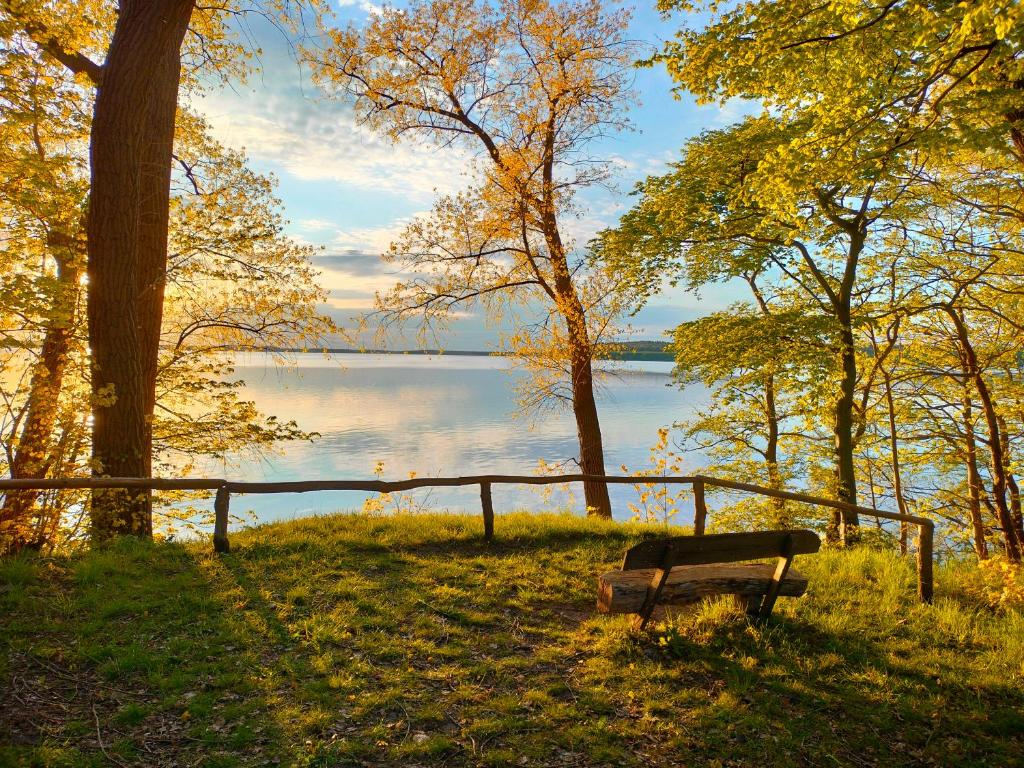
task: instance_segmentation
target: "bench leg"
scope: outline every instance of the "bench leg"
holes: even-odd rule
[[[670,563],[668,567],[664,567],[656,569],[653,575],[644,603],[641,607],[637,618],[634,622],[634,628],[638,631],[644,630],[660,598],[671,569]]]
[[[765,595],[764,600],[757,614],[758,621],[764,621],[770,616],[779,593],[781,587],[781,583],[785,577],[792,561],[792,554],[779,558],[768,593]]]

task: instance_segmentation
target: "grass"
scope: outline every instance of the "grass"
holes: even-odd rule
[[[1018,613],[994,614],[971,597],[969,567],[941,569],[934,606],[915,603],[912,565],[889,553],[866,549],[802,557],[796,566],[811,578],[807,597],[780,600],[776,618],[763,627],[752,626],[724,600],[670,618],[648,637],[632,636],[626,618],[594,615],[595,577],[649,529],[557,516],[508,515],[498,519],[498,542],[484,544],[477,519],[457,516],[378,518],[342,515],[257,528],[234,536],[232,555],[215,557],[207,544],[152,544],[124,541],[68,559],[18,558],[0,563],[0,766],[341,766],[345,765],[486,766],[780,765],[1024,766],[1024,618]]]

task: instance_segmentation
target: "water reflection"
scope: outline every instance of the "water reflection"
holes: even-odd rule
[[[262,410],[321,434],[313,443],[287,444],[281,454],[256,462],[233,458],[226,466],[206,465],[204,472],[241,480],[262,481],[326,478],[372,479],[375,464],[384,462],[383,479],[402,479],[414,471],[419,477],[492,473],[534,474],[540,462],[569,462],[566,471],[576,471],[577,442],[571,413],[547,413],[529,420],[517,415],[512,387],[524,374],[510,369],[507,361],[489,357],[394,355],[340,355],[332,359],[302,354],[296,366],[280,369],[263,356],[249,356],[236,367],[237,376],[245,382],[245,392]],[[638,468],[649,466],[649,448],[657,440],[657,429],[687,416],[704,396],[700,389],[679,390],[670,385],[670,364],[643,362],[603,379],[598,399],[608,470],[617,471],[620,464]],[[323,492],[310,494],[242,497],[233,502],[233,510],[252,510],[260,521],[359,508],[367,494],[351,492]],[[561,508],[571,500],[559,491],[544,503],[537,488],[495,486],[494,498],[496,510]],[[436,509],[477,512],[480,506],[476,488],[414,491],[413,498]],[[617,519],[629,518],[626,502],[636,500],[631,488],[611,488]],[[582,510],[582,491],[575,490],[575,509]]]

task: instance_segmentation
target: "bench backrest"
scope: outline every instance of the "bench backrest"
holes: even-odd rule
[[[740,561],[771,557],[786,557],[817,552],[821,543],[817,534],[809,530],[796,529],[771,531],[671,537],[641,542],[627,550],[621,570],[631,570],[662,567],[670,548],[672,554],[671,561],[673,565],[693,565]]]

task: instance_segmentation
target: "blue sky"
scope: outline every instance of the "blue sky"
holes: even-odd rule
[[[211,91],[195,104],[211,122],[216,137],[229,146],[246,149],[255,170],[276,175],[292,238],[323,247],[314,258],[330,296],[329,310],[340,323],[372,306],[373,291],[389,287],[396,278],[377,256],[412,217],[428,211],[437,194],[455,191],[468,184],[466,154],[457,149],[404,142],[396,145],[355,122],[349,103],[323,98],[297,60],[289,40],[262,19],[249,18],[246,33],[261,47],[260,71],[247,82]],[[740,103],[697,107],[690,98],[674,99],[670,77],[660,68],[636,70],[635,88],[640,102],[628,112],[635,129],[602,139],[591,147],[596,155],[614,160],[614,191],[590,189],[579,198],[584,215],[562,225],[579,245],[599,230],[612,225],[631,202],[628,193],[639,179],[665,171],[666,163],[676,158],[684,141],[704,129],[725,126],[741,118],[751,107]],[[666,329],[745,297],[734,285],[704,291],[699,298],[675,289],[656,297],[632,322],[638,338],[660,338]],[[632,6],[631,37],[653,52],[683,24],[699,25],[699,18],[679,16],[664,20],[649,1]],[[496,341],[496,330],[487,327],[480,316],[466,316],[454,323],[445,345],[448,349],[486,349]],[[366,0],[343,0],[335,5],[339,23],[361,23],[377,8]]]

